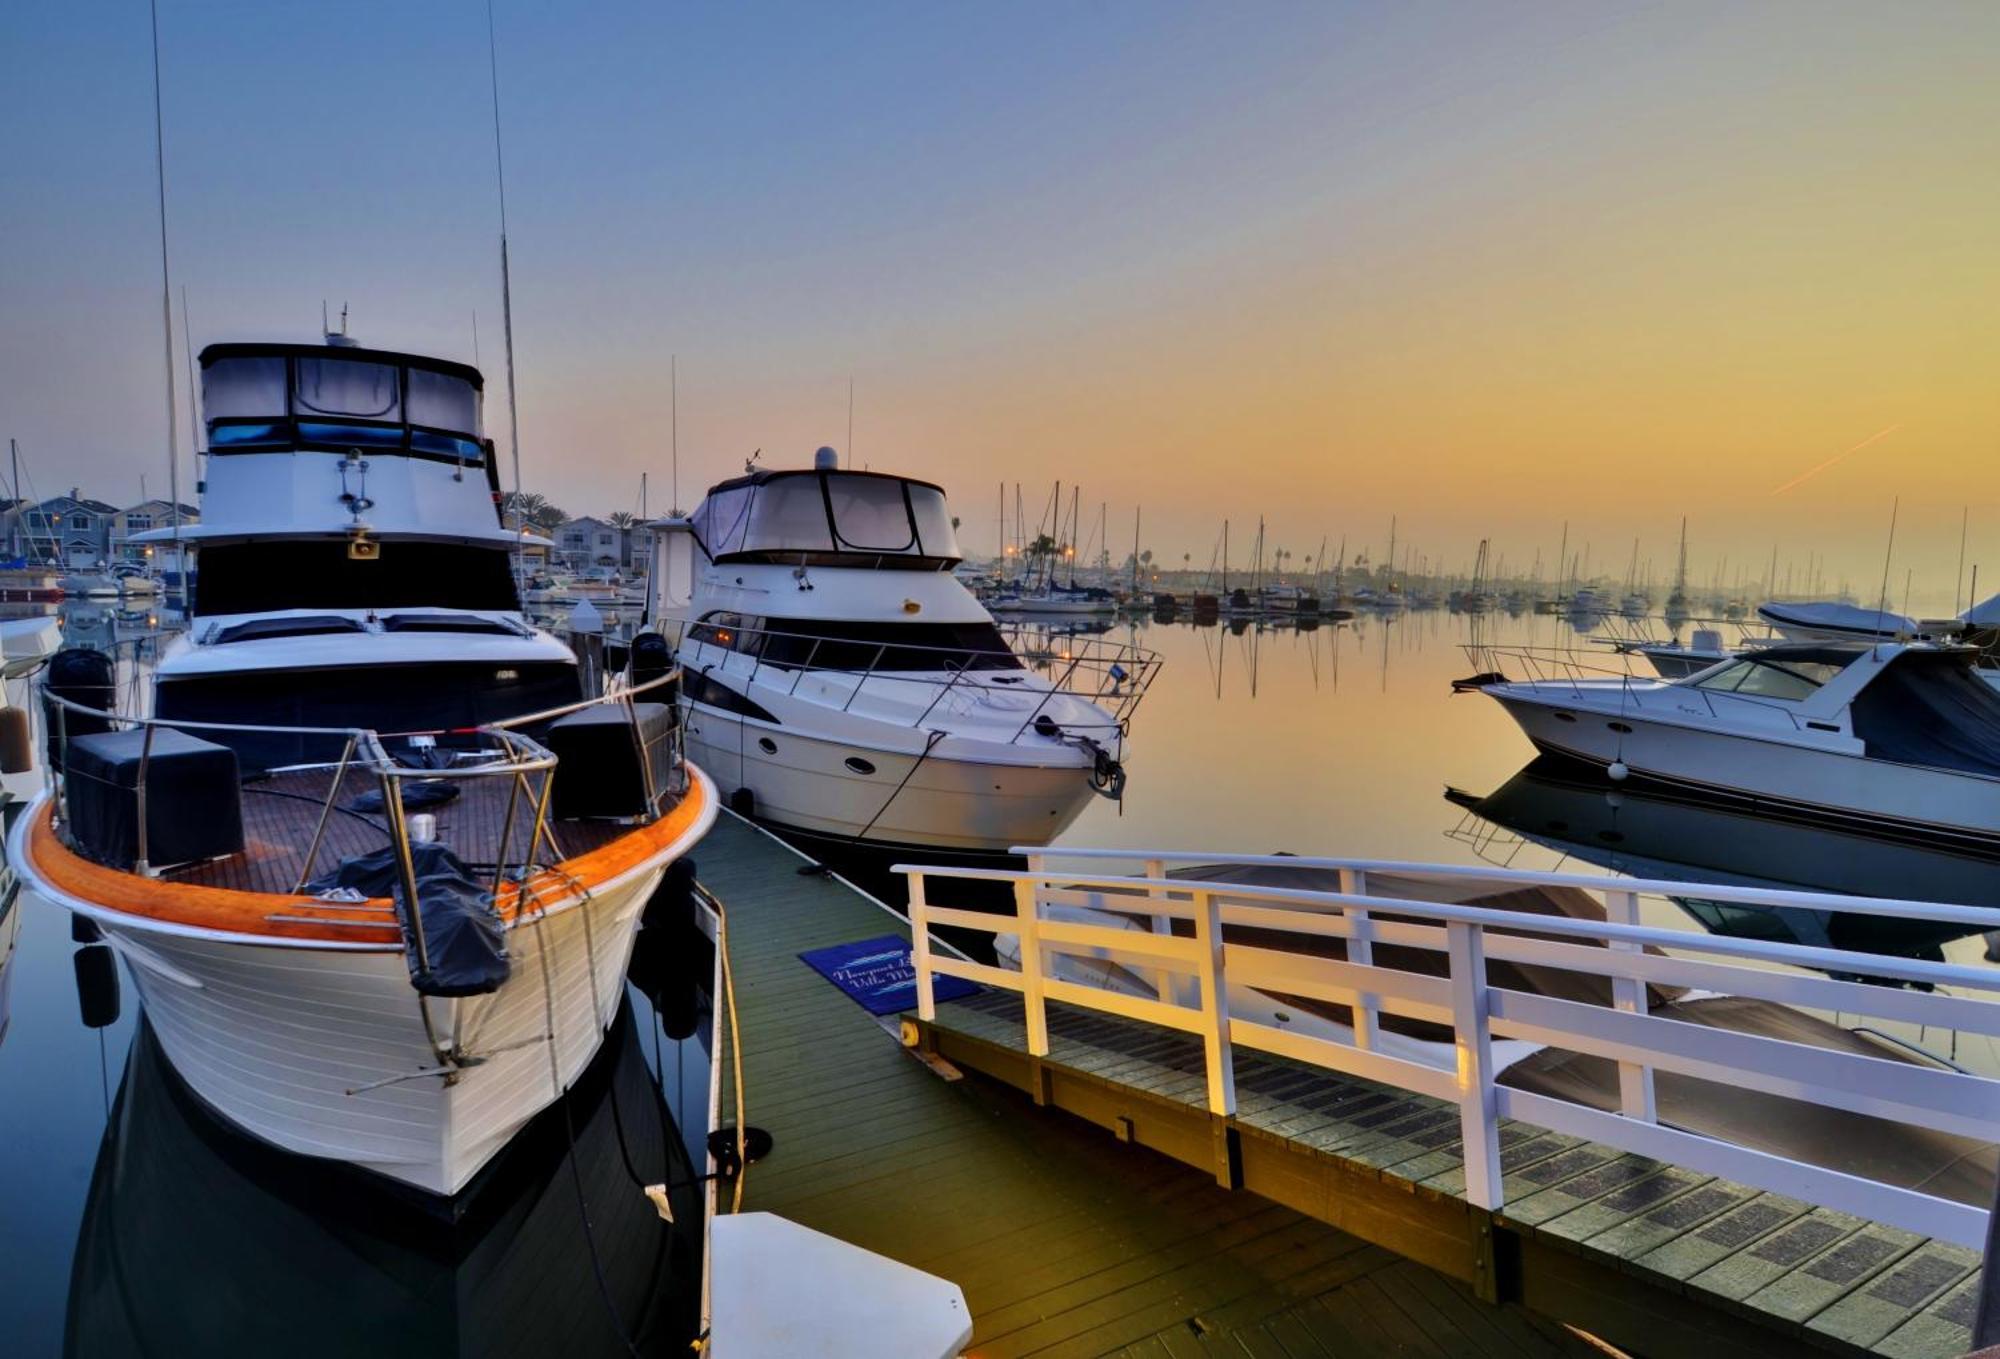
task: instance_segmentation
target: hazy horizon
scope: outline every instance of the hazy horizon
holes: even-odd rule
[[[1636,536],[1656,582],[1670,576],[1683,515],[1695,580],[1823,559],[1864,600],[1879,589],[1892,502],[1901,499],[1889,595],[1932,610],[1953,596],[1961,512],[1972,516],[1968,558],[1998,587],[1995,361],[2000,358],[2000,91],[1988,77],[2000,16],[1990,5],[1278,5],[1241,11],[1159,4],[943,9],[912,3],[677,11],[631,1],[572,10],[497,0],[525,485],[579,514],[635,509],[643,471],[657,512],[672,499],[667,368],[678,355],[681,502],[761,448],[765,465],[803,464],[818,444],[847,445],[849,378],[855,389],[853,461],[945,483],[973,553],[992,551],[997,485],[1021,481],[1032,522],[1053,481],[1081,485],[1086,525],[1106,501],[1113,558],[1128,552],[1135,503],[1156,559],[1204,564],[1225,515],[1246,542],[1260,513],[1295,561],[1341,541],[1380,557],[1389,529],[1443,570],[1464,570],[1483,536],[1514,570],[1553,557],[1562,525],[1606,577],[1623,578]],[[489,374],[488,430],[508,458],[485,5],[162,3],[160,17],[175,307],[187,287],[194,340],[315,337],[323,301],[365,343],[474,360]],[[73,486],[121,502],[167,490],[147,11],[23,3],[0,15],[0,54],[15,132],[2,148],[0,437],[17,436],[40,494]]]

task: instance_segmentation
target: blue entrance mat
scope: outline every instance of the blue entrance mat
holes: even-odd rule
[[[797,956],[873,1015],[893,1014],[916,1008],[915,972],[909,942],[895,934],[803,952]],[[961,998],[980,990],[976,984],[961,978],[933,975],[933,993],[939,1003]]]

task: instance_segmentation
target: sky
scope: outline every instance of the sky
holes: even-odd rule
[[[1955,594],[1961,515],[1970,515],[1969,560],[2000,576],[2000,7],[1991,4],[1409,3],[687,4],[495,0],[524,483],[576,513],[638,508],[641,472],[655,513],[675,498],[669,364],[678,366],[679,501],[761,452],[764,465],[800,465],[819,444],[844,445],[855,463],[939,480],[952,493],[968,551],[992,551],[1001,485],[1019,483],[1032,521],[1058,479],[1105,510],[1115,556],[1130,550],[1134,506],[1156,559],[1207,564],[1223,521],[1303,557],[1325,541],[1382,555],[1393,515],[1403,547],[1461,570],[1485,537],[1510,569],[1554,561],[1561,532],[1614,577],[1638,554],[1664,579],[1684,515],[1695,576],[1761,576],[1771,556],[1872,597],[1884,573],[1940,604]],[[507,457],[493,122],[484,0],[160,0],[171,276],[197,348],[220,339],[315,339],[324,302],[364,343],[479,361],[489,376],[487,424]],[[148,12],[143,0],[11,0],[0,29],[0,436],[18,437],[35,491],[75,486],[122,503],[164,489],[167,455]]]

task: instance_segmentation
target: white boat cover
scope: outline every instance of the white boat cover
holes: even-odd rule
[[[1960,617],[1963,622],[1976,627],[2000,627],[2000,594],[1996,594],[1966,610]]]
[[[1758,615],[1777,628],[1795,627],[1862,636],[1871,635],[1892,636],[1898,633],[1914,634],[1920,631],[1917,621],[1899,613],[1828,601],[1787,602],[1771,601],[1759,606]]]

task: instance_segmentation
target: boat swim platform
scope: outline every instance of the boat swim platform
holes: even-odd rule
[[[1491,1302],[1513,1304],[1576,1327],[1634,1354],[1722,1356],[1837,1354],[1937,1359],[1966,1353],[1979,1300],[1979,1252],[1519,1122],[1503,1121],[1499,1137],[1509,1196],[1502,1209],[1491,1213],[1466,1202],[1458,1107],[1451,1102],[1241,1049],[1233,1053],[1238,1111],[1228,1118],[1210,1113],[1202,1038],[1048,1001],[1049,1056],[1037,1060],[1027,1052],[1023,1001],[1016,993],[991,990],[937,1005],[935,1022],[910,1021],[925,1052],[1025,1091],[1038,1102],[1213,1174],[1218,1183],[1287,1207],[1425,1266]]]
[[[743,1208],[771,1212],[958,1283],[973,1313],[975,1356],[1056,1355],[1410,1356],[1602,1359],[1603,1351],[1529,1308],[1481,1301],[1458,1273],[1411,1259],[1394,1213],[1339,1228],[1330,1210],[1222,1187],[1210,1168],[1207,1113],[1200,1112],[1198,1144],[1168,1139],[1165,1096],[1119,1093],[1152,1152],[1124,1144],[1065,1111],[1061,1098],[1041,1106],[1014,1087],[1027,1059],[1004,1041],[1005,1014],[984,1008],[939,1007],[959,1029],[932,1028],[925,1041],[989,1065],[1001,1078],[944,1079],[898,1041],[896,1022],[875,1019],[797,957],[802,950],[908,932],[900,916],[835,877],[800,875],[808,860],[772,836],[725,812],[694,854],[701,883],[723,903],[742,1042],[747,1121],[774,1136],[772,1152],[747,1170]],[[1063,1096],[1100,1079],[1044,1064],[1045,1079]],[[728,1083],[732,1056],[725,1033],[721,1068]]]

